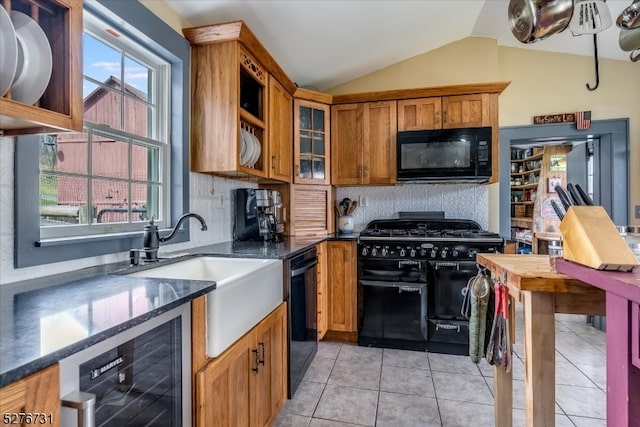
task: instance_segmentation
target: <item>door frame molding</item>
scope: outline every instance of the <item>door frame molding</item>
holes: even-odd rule
[[[629,118],[623,118],[592,121],[590,128],[586,130],[577,130],[574,123],[516,126],[500,127],[499,169],[501,172],[499,180],[499,217],[500,235],[506,238],[510,238],[510,205],[504,201],[510,200],[510,185],[509,174],[504,171],[510,171],[510,147],[513,145],[536,142],[569,142],[573,140],[585,140],[590,137],[611,141],[608,148],[611,161],[611,179],[609,184],[612,210],[610,214],[614,223],[619,225],[628,224],[629,212],[629,178]]]

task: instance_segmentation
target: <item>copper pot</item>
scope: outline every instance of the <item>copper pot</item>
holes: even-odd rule
[[[554,34],[561,32],[566,29],[571,19],[574,8],[573,0],[510,0],[508,11],[509,24],[512,32],[517,39],[523,43],[533,43],[544,39]]]

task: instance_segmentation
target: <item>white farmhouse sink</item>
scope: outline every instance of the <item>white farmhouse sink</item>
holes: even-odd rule
[[[278,306],[283,300],[283,279],[282,262],[278,260],[214,257],[194,257],[189,259],[129,274],[133,276],[155,278],[201,280],[216,280],[216,289],[207,295],[207,357],[216,357]]]

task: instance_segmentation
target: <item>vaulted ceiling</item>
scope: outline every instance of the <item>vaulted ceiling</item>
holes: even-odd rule
[[[195,26],[239,20],[243,20],[295,83],[301,86],[310,86],[322,90],[333,87],[392,64],[468,37],[487,37],[495,39],[500,45],[589,56],[594,54],[593,37],[589,35],[573,36],[569,29],[536,43],[522,44],[512,35],[508,20],[508,0],[256,0],[167,0],[170,6]],[[629,61],[629,54],[620,49],[618,40],[620,31],[615,25],[616,18],[632,1],[608,0],[607,4],[615,24],[598,34],[598,51],[601,58]]]

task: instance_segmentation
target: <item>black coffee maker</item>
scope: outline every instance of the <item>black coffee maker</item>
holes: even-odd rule
[[[235,190],[235,210],[234,239],[244,241],[282,241],[283,237],[284,224],[282,222],[280,196],[277,191],[262,189],[243,188]]]

